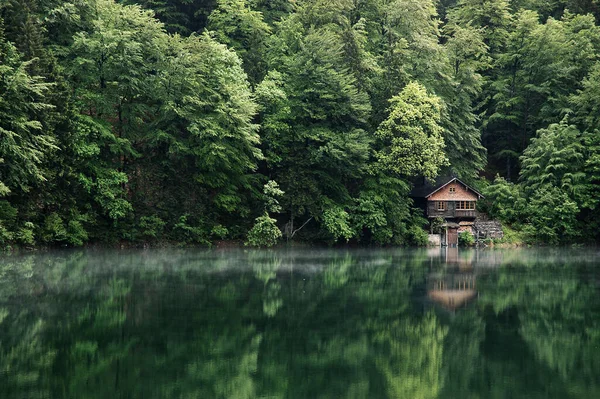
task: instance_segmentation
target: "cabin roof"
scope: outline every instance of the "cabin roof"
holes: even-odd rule
[[[410,196],[416,198],[427,198],[434,194],[448,185],[453,182],[457,181],[463,185],[469,190],[476,194],[481,198],[485,198],[482,194],[462,181],[456,177],[451,177],[446,176],[440,177],[433,183],[426,181],[424,184],[417,186],[416,185],[410,193]]]

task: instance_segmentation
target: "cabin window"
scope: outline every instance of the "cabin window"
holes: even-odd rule
[[[474,210],[475,208],[475,202],[473,201],[457,201],[457,210]]]
[[[436,209],[439,211],[444,211],[446,208],[446,203],[442,201],[438,201],[437,203],[436,201]]]
[[[450,193],[453,194],[456,192],[456,188],[454,187],[450,187],[449,190]]]

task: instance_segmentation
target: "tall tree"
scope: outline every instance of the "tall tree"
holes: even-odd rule
[[[497,55],[496,68],[489,82],[485,93],[488,97],[485,118],[483,122],[483,141],[488,149],[492,166],[491,171],[497,173],[501,170],[505,171],[505,176],[510,179],[518,175],[518,157],[526,146],[531,134],[530,117],[531,100],[525,91],[529,77],[524,65],[524,58],[528,47],[527,43],[532,33],[539,25],[537,12],[525,11],[516,19],[514,29],[510,34],[507,48],[501,55]],[[506,169],[502,168],[506,164]]]
[[[255,84],[261,81],[265,74],[265,42],[270,32],[270,28],[263,20],[262,13],[251,9],[245,0],[217,0],[217,8],[210,14],[208,29],[214,32],[217,39],[235,50],[242,59],[244,68],[250,77],[250,81]]]
[[[382,72],[374,82],[375,86],[373,95],[374,101],[374,124],[378,125],[384,118],[388,100],[399,93],[401,89],[412,80],[417,80],[429,88],[433,88],[439,76],[438,69],[431,69],[430,65],[439,64],[443,65],[442,50],[439,41],[439,22],[434,2],[429,0],[417,2],[404,0],[379,0],[374,2],[373,10],[366,10],[366,14],[371,18],[369,26],[371,30],[372,52],[376,53]]]
[[[536,236],[547,242],[558,243],[559,241],[572,239],[578,235],[576,219],[586,192],[585,175],[582,171],[584,162],[584,151],[579,130],[565,119],[559,124],[551,124],[548,129],[541,129],[523,154],[522,161],[523,165],[520,178],[524,188],[524,192],[530,200],[528,214]]]
[[[45,44],[44,39],[44,28],[40,17],[38,0],[7,0],[0,3],[0,17],[9,22],[5,29],[5,37],[16,46],[20,53],[22,58],[26,61],[34,60],[29,66],[30,71],[41,58],[46,58],[48,50],[44,48]],[[39,73],[39,68],[33,71]]]
[[[582,205],[586,213],[586,225],[591,233],[598,238],[598,214],[600,211],[600,131],[598,127],[600,123],[600,63],[596,63],[582,84],[582,89],[570,99],[573,109],[573,119],[583,132],[583,142],[585,150],[585,163],[583,167],[583,172],[585,173],[587,186],[586,195]]]
[[[263,135],[265,139],[267,159],[276,180],[280,183],[285,194],[282,204],[290,216],[290,226],[298,216],[303,221],[311,217],[320,218],[329,210],[335,210],[341,218],[326,218],[325,221],[344,220],[344,207],[350,204],[351,192],[356,189],[354,182],[365,173],[365,165],[369,155],[369,138],[366,133],[367,119],[371,108],[367,94],[359,89],[356,81],[347,64],[342,36],[343,28],[337,24],[339,15],[333,12],[322,12],[328,3],[318,0],[306,3],[298,13],[282,22],[271,45],[270,53],[272,70],[278,70],[279,74],[271,74],[261,85],[260,94],[269,96],[260,101],[263,108],[276,114],[263,113],[262,118],[270,123],[264,125]],[[341,231],[326,223],[332,230]]]
[[[56,149],[55,140],[51,131],[47,131],[44,124],[45,114],[52,107],[46,101],[45,97],[51,87],[39,77],[30,75],[27,70],[29,63],[22,61],[17,49],[4,38],[2,22],[0,18],[0,136],[0,194],[5,195],[14,190],[26,192],[35,184],[45,180],[44,161],[48,153]]]
[[[481,142],[480,119],[476,112],[477,102],[484,84],[482,73],[488,69],[490,65],[488,49],[483,40],[482,29],[476,29],[468,25],[464,27],[451,23],[444,28],[447,38],[445,47],[451,72],[445,80],[439,79],[446,85],[439,85],[439,95],[444,97],[446,106],[443,111],[443,122],[445,129],[446,152],[452,169],[455,174],[465,179],[474,178],[486,165],[486,151]]]
[[[146,9],[154,11],[158,19],[165,24],[167,31],[171,33],[178,33],[186,36],[192,33],[200,33],[204,30],[208,23],[208,17],[215,8],[217,4],[217,0],[117,0],[130,5],[140,5]]]
[[[508,41],[508,36],[513,17],[510,13],[510,5],[509,0],[458,0],[456,6],[449,11],[449,18],[456,23],[462,26],[470,25],[474,27],[483,29],[483,37],[486,44],[489,48],[492,55],[496,55],[503,51],[504,47]]]
[[[376,133],[379,149],[376,154],[378,164],[374,167],[381,168],[387,172],[403,177],[410,177],[423,176],[431,180],[436,178],[442,166],[447,165],[447,158],[444,152],[443,128],[440,124],[441,116],[441,106],[439,98],[428,94],[423,86],[416,83],[411,83],[397,96],[390,100],[389,116],[379,127]]]
[[[254,190],[254,179],[251,175],[262,156],[259,146],[258,127],[253,123],[256,107],[239,56],[205,34],[182,39],[176,36],[167,38],[169,55],[161,60],[155,84],[156,107],[153,112],[157,117],[148,136],[149,163],[162,165],[173,186],[173,191],[163,193],[160,197],[172,198],[179,202],[162,203],[173,212],[185,212],[187,204],[198,213],[194,216],[201,218],[209,226],[249,216],[250,199],[246,196]],[[152,181],[159,176],[148,176]]]
[[[566,13],[560,21],[551,18],[544,24],[539,24],[537,13],[526,11],[519,15],[506,52],[498,57],[497,70],[498,76],[489,84],[492,98],[488,108],[488,116],[485,121],[485,131],[484,140],[496,162],[505,157],[508,163],[522,152],[535,132],[551,123],[558,123],[569,109],[568,101],[569,95],[575,92],[595,61],[598,51],[598,28],[594,23],[593,17]],[[516,167],[506,171],[514,175]]]

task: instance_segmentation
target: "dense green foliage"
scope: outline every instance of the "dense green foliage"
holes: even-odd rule
[[[475,242],[475,237],[471,233],[467,231],[462,231],[464,232],[459,233],[458,239],[459,241],[459,245],[467,247],[470,247],[474,245],[476,241]]]
[[[599,117],[600,103],[600,45],[599,9],[594,1],[458,0],[337,0],[100,0],[82,1],[0,0],[0,245],[82,245],[89,242],[160,241],[207,244],[224,238],[256,242],[258,230],[270,236],[265,243],[274,244],[279,237],[334,243],[350,241],[378,245],[422,242],[423,221],[408,195],[413,179],[451,173],[477,186],[478,177],[504,177],[488,188],[491,215],[531,231],[537,241],[598,240],[600,161]],[[271,179],[281,187],[280,209],[265,212],[262,186]]]

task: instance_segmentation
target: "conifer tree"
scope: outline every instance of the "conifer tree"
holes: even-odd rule
[[[242,59],[244,68],[253,84],[259,82],[265,76],[265,42],[270,32],[270,28],[263,20],[262,13],[251,9],[245,0],[217,0],[217,8],[210,14],[208,29],[215,32],[216,39],[235,50]]]
[[[33,185],[45,180],[44,161],[49,153],[56,150],[55,139],[52,134],[44,125],[44,113],[53,107],[46,102],[45,97],[50,88],[39,76],[31,76],[28,72],[29,63],[22,61],[16,47],[5,39],[2,27],[2,20],[0,20],[0,160],[0,190],[4,196],[10,191],[28,191]]]

